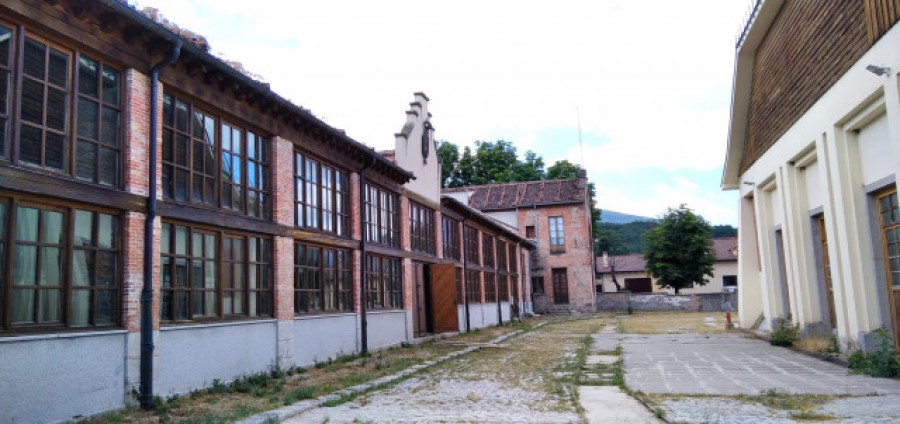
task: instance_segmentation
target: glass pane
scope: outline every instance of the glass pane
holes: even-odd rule
[[[57,286],[61,286],[62,261],[61,248],[42,247],[41,250],[41,279],[39,285]]]
[[[176,172],[174,185],[175,191],[174,196],[175,200],[183,201],[187,201],[188,187],[188,171],[180,169],[176,169]]]
[[[175,226],[175,253],[179,255],[187,255],[187,243],[188,231],[187,227],[183,226]]]
[[[233,306],[233,292],[225,292],[223,295],[223,314],[228,315],[232,314],[234,309]]]
[[[204,269],[203,262],[198,260],[192,261],[191,274],[191,283],[192,287],[201,287],[204,281],[203,274]]]
[[[74,290],[71,292],[70,311],[70,320],[69,324],[72,326],[85,326],[89,324],[90,298],[91,291],[86,290]]]
[[[103,96],[103,100],[109,104],[118,105],[119,103],[119,72],[108,68],[104,67],[102,73]]]
[[[6,233],[6,223],[7,209],[7,205],[1,202],[0,203],[0,242],[5,241]],[[4,258],[1,254],[0,258]]]
[[[22,246],[20,245],[15,247],[15,253],[13,267],[13,285],[35,285],[35,279],[37,268],[37,246]]]
[[[161,259],[161,281],[163,287],[171,287],[171,274],[172,270],[171,267],[172,262],[172,258],[163,256]]]
[[[56,49],[50,48],[48,72],[48,81],[53,84],[62,87],[67,87],[68,77],[68,63],[69,57],[64,53]]]
[[[16,236],[16,240],[22,241],[35,242],[37,241],[38,228],[38,210],[34,208],[20,206],[17,209]]]
[[[28,125],[21,125],[19,158],[23,161],[35,164],[41,164],[42,136],[41,130]]]
[[[119,142],[120,126],[119,111],[108,107],[102,107],[102,128],[101,141],[106,144],[114,146],[118,146]]]
[[[205,307],[204,314],[209,316],[216,315],[216,292],[205,292]]]
[[[7,114],[8,112],[9,98],[8,100],[9,88],[9,72],[4,71],[0,69],[0,114]],[[0,148],[2,148],[2,139],[0,139]],[[2,45],[1,41],[0,45]]]
[[[95,324],[100,325],[110,325],[115,324],[116,298],[117,292],[112,290],[99,290],[95,292],[97,296],[97,308],[95,312]]]
[[[98,247],[103,248],[113,248],[117,245],[118,237],[117,217],[110,215],[100,213],[102,214],[98,214]]]
[[[77,144],[76,161],[76,178],[87,181],[94,181],[96,168],[96,145],[90,142],[79,140]]]
[[[11,29],[7,28],[3,26],[0,26],[0,65],[10,65],[9,56],[11,45],[11,40],[12,34]]]
[[[248,276],[247,274],[248,280],[248,289],[254,289],[258,288],[258,283],[257,279],[258,275],[258,265],[249,265]]]
[[[76,249],[73,255],[72,284],[75,286],[91,286],[94,280],[94,252],[81,249]]]
[[[205,261],[205,267],[203,287],[208,288],[215,288],[216,286],[215,262],[209,261]]]
[[[23,120],[34,123],[39,125],[43,125],[44,86],[41,83],[26,79],[22,82],[21,116]]]
[[[236,264],[233,268],[233,273],[232,278],[233,288],[238,289],[243,289],[245,280],[244,269],[243,265]]]
[[[98,274],[97,285],[102,286],[113,287],[117,286],[117,252],[112,252],[102,251],[97,253],[98,257]]]
[[[56,289],[51,289],[49,290],[40,290],[38,293],[40,297],[40,308],[38,321],[42,323],[58,322],[60,317],[60,290]]]
[[[174,100],[172,96],[168,94],[164,94],[163,99],[163,124],[170,127],[174,125],[174,111],[173,104]]]
[[[165,254],[170,253],[171,245],[171,235],[172,225],[170,224],[164,223],[162,224],[161,239],[161,253]]]
[[[78,87],[79,93],[89,95],[93,97],[97,97],[98,89],[98,63],[93,60],[79,55],[78,62],[78,67],[79,73],[78,77],[79,81]]]
[[[13,289],[12,321],[14,324],[21,323],[30,323],[34,322],[34,302],[35,290],[31,289]]]
[[[175,102],[175,128],[183,132],[188,132],[188,104],[180,100],[176,99]]]
[[[46,47],[44,44],[30,38],[26,38],[24,52],[24,65],[23,67],[25,74],[40,79],[44,78],[46,54]]]
[[[99,105],[95,102],[79,96],[78,105],[77,134],[81,137],[88,138],[95,141],[98,137],[97,129],[99,121]]]
[[[63,215],[61,212],[51,211],[43,211],[43,220],[42,224],[43,228],[43,233],[41,240],[43,243],[62,244],[63,229]]]
[[[176,134],[175,143],[175,163],[182,166],[188,166],[188,157],[189,155],[188,150],[189,140],[187,136],[180,134]]]
[[[161,320],[172,320],[172,300],[173,296],[171,291],[163,291],[161,299]]]
[[[188,319],[189,313],[189,292],[185,291],[180,291],[176,293],[177,304],[176,317],[177,320],[183,320]]]
[[[192,291],[193,305],[193,315],[198,316],[203,315],[203,309],[204,311],[203,305],[203,291]]]
[[[232,313],[236,314],[240,314],[244,313],[244,306],[243,297],[241,292],[235,292],[233,299],[233,308]]]
[[[52,132],[46,132],[45,157],[45,161],[44,166],[60,170],[65,170],[66,153],[65,150],[65,139],[64,135],[59,134]]]
[[[204,257],[209,258],[216,258],[215,251],[215,236],[206,234],[204,237],[205,243],[205,252]]]
[[[192,256],[197,257],[201,257],[203,250],[203,234],[199,233],[192,233]]]
[[[257,316],[257,292],[250,292],[248,295],[249,299],[248,304],[248,310],[249,308],[248,314],[251,316]]]
[[[47,92],[46,125],[51,128],[61,131],[66,131],[66,121],[68,106],[68,94],[64,91],[53,88],[48,88]]]
[[[176,258],[175,261],[175,287],[188,287],[188,263],[186,259],[182,258]]]

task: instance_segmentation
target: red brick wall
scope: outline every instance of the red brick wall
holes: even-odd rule
[[[126,192],[145,196],[149,193],[148,184],[149,167],[148,160],[149,135],[150,95],[150,78],[146,75],[140,73],[130,68],[125,74],[124,116],[126,117],[124,128],[124,187]]]

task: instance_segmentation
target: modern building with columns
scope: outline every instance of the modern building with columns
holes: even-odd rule
[[[843,348],[871,348],[875,330],[887,328],[897,343],[900,324],[900,209],[897,198],[897,175],[900,170],[900,91],[897,72],[900,68],[900,30],[896,25],[900,12],[890,1],[877,0],[860,2],[767,0],[759,2],[737,43],[734,87],[728,150],[722,182],[723,189],[740,191],[740,215],[738,257],[740,323],[770,331],[776,318],[790,315],[806,334],[837,335]]]
[[[53,422],[124,407],[134,390],[161,397],[181,393],[276,367],[305,366],[340,355],[378,349],[438,333],[473,329],[511,319],[524,312],[527,274],[521,258],[532,244],[486,217],[440,197],[434,176],[439,174],[426,95],[417,94],[404,130],[395,140],[403,157],[393,162],[212,55],[203,40],[183,30],[157,22],[117,0],[54,1],[24,0],[0,3],[0,412],[0,422]],[[478,261],[462,262],[468,240],[477,240]],[[462,279],[463,270],[480,272],[470,280]]]

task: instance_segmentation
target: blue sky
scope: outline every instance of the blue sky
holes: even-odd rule
[[[737,224],[737,194],[719,190],[728,126],[735,38],[745,19],[750,0],[592,0],[531,1],[527,0],[467,0],[445,1],[393,0],[257,0],[251,4],[243,0],[138,0],[131,3],[158,8],[165,18],[207,37],[215,55],[242,62],[245,68],[271,84],[273,90],[362,142],[383,150],[393,148],[393,136],[402,126],[413,91],[428,93],[437,138],[468,146],[476,140],[509,140],[523,153],[530,149],[543,156],[548,165],[563,158],[584,165],[598,190],[598,207],[639,215],[656,216],[684,202],[715,224]],[[580,120],[582,147],[578,142]]]

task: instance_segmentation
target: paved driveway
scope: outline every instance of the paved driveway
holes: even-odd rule
[[[756,395],[771,389],[790,394],[850,395],[854,396],[900,394],[900,381],[849,374],[846,368],[783,348],[771,346],[765,341],[747,338],[737,334],[675,334],[671,335],[597,335],[597,343],[608,344],[618,342],[623,346],[626,384],[629,388],[647,393],[729,395]]]

